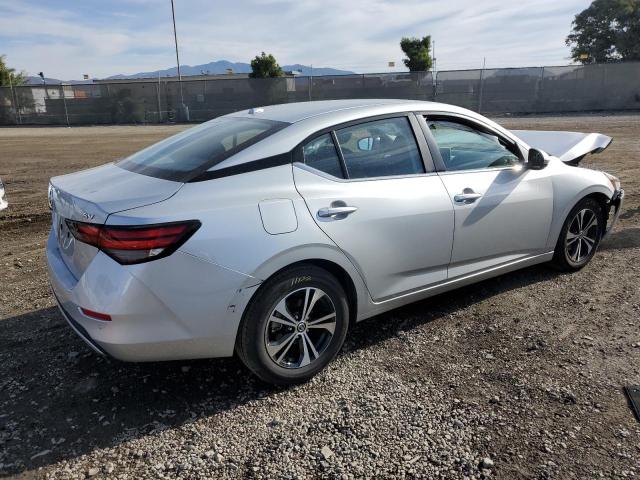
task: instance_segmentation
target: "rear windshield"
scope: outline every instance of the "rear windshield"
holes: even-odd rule
[[[185,182],[251,145],[285,127],[287,123],[262,119],[229,117],[221,117],[166,139],[139,152],[117,163],[119,167],[141,174],[171,180]]]

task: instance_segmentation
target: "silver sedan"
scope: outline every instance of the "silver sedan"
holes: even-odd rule
[[[561,132],[509,131],[477,113],[449,105],[401,100],[343,100],[267,106],[220,117],[165,140],[116,163],[51,179],[48,191],[53,223],[47,247],[50,280],[60,309],[71,327],[97,352],[130,362],[237,356],[264,381],[283,384],[306,381],[336,357],[351,324],[414,301],[527,266],[547,262],[562,270],[578,270],[588,263],[619,214],[624,194],[617,177],[577,166],[584,155],[602,151],[612,140],[604,135]]]

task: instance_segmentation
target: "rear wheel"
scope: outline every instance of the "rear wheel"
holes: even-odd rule
[[[555,250],[552,264],[561,270],[574,271],[581,269],[589,262],[594,255],[600,242],[605,225],[602,207],[597,201],[591,198],[584,198],[570,212],[561,231]]]
[[[347,332],[349,315],[346,294],[337,279],[324,270],[314,266],[301,266],[282,272],[266,282],[247,308],[238,335],[236,349],[241,359],[250,370],[266,382],[277,384],[292,384],[306,381],[323,369],[336,355],[342,346]]]

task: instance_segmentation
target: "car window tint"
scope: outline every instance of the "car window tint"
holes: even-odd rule
[[[343,155],[349,178],[365,178],[417,174],[425,172],[424,167],[409,120],[405,117],[372,121],[335,131]]]
[[[304,162],[311,167],[338,178],[343,178],[343,172],[340,164],[340,160],[331,135],[327,133],[315,139],[304,145],[303,150]]]
[[[256,128],[254,129],[249,129],[232,134],[221,140],[222,145],[224,146],[226,151],[230,150],[248,141],[264,132],[263,128]]]
[[[221,117],[171,137],[130,156],[116,165],[121,167],[142,174],[173,180],[183,181],[190,174],[213,166],[254,142],[272,134],[284,127],[286,123],[262,119],[230,117]]]
[[[520,159],[499,141],[498,137],[472,128],[466,125],[450,121],[436,120],[431,120],[427,123],[439,149],[447,170],[465,170],[515,166],[520,163]]]

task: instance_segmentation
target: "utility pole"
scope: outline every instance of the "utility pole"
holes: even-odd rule
[[[180,92],[181,108],[185,114],[186,120],[189,120],[189,116],[188,111],[184,102],[181,74],[179,56],[177,36],[175,17],[174,0],[171,0],[172,15],[174,35],[174,39],[175,45],[177,66],[178,76],[178,80]]]
[[[435,79],[437,72],[436,64],[435,47],[435,40],[432,40],[432,74],[434,78]]]
[[[47,89],[46,86],[46,80],[43,72],[39,72],[39,74],[38,74],[41,78],[43,82],[43,84],[45,91],[46,97],[49,98],[49,94]]]

